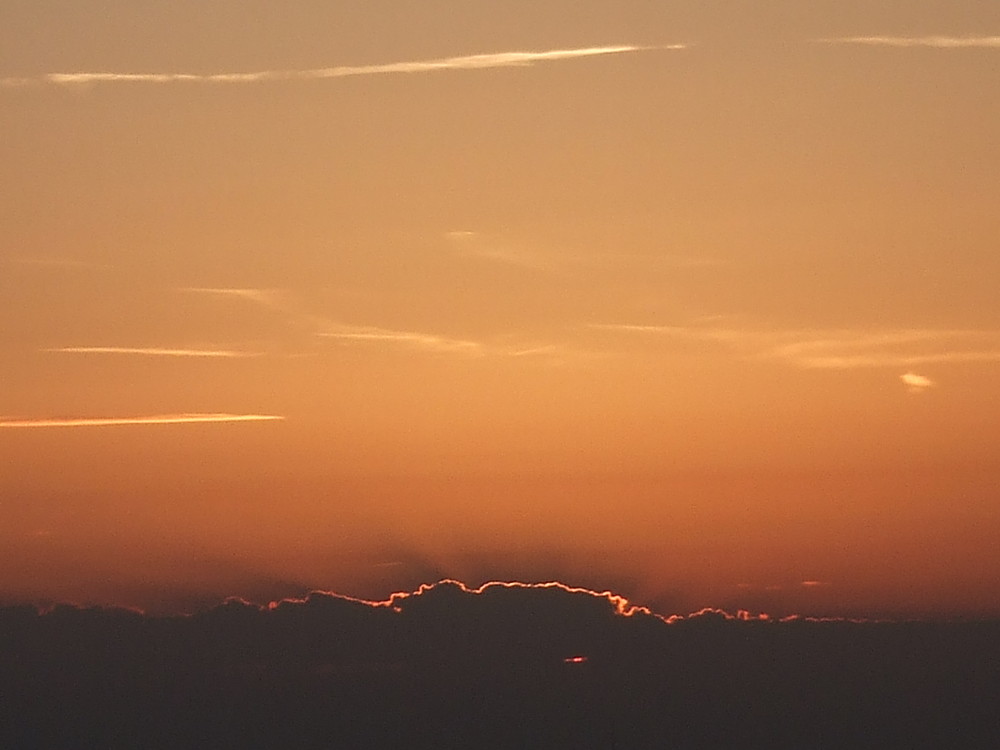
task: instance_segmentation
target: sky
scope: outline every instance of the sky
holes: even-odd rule
[[[676,2],[370,1],[208,2],[5,0],[0,8],[0,572],[0,599],[128,604],[167,610],[237,594],[257,601],[320,589],[373,598],[448,576],[469,583],[526,579],[612,589],[664,614],[714,607],[839,616],[998,616],[999,459],[1000,237],[1000,6],[993,0]]]

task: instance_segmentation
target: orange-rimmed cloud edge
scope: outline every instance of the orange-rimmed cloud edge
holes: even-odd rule
[[[422,584],[412,591],[393,592],[385,600],[371,600],[325,590],[314,590],[302,597],[287,597],[260,604],[238,596],[227,597],[209,610],[233,604],[255,609],[262,613],[269,612],[285,607],[303,606],[317,598],[330,598],[375,609],[386,609],[401,614],[403,601],[424,596],[441,587],[453,587],[463,594],[480,596],[492,589],[537,590],[552,590],[579,596],[585,596],[605,601],[616,617],[646,617],[671,625],[706,617],[713,617],[730,622],[763,623],[790,623],[794,622],[872,624],[917,621],[879,618],[820,617],[797,614],[775,617],[763,612],[755,614],[742,608],[733,613],[719,608],[705,607],[685,615],[680,614],[662,615],[645,606],[634,604],[626,597],[607,590],[597,591],[582,587],[571,586],[557,581],[540,582],[500,581],[488,581],[477,587],[472,587],[461,581],[446,578],[434,583]],[[69,601],[35,608],[43,615],[58,607],[70,607],[80,609],[116,610],[144,616],[149,614],[141,608],[127,605],[79,605]],[[192,617],[199,613],[177,613],[175,617]]]

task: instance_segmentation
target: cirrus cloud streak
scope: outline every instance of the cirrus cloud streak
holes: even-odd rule
[[[791,329],[761,330],[691,325],[593,324],[590,329],[627,334],[641,334],[722,344],[750,358],[778,360],[803,369],[846,370],[864,368],[908,367],[927,364],[968,363],[1000,363],[1000,332],[985,330],[913,329],[866,330],[862,329]]]
[[[89,347],[65,347],[44,349],[43,352],[54,353],[99,354],[114,354],[167,357],[217,358],[250,358],[262,356],[261,352],[230,350],[187,349],[175,348],[91,346]]]
[[[97,72],[51,73],[35,78],[4,78],[0,83],[9,87],[46,83],[58,85],[109,83],[153,83],[157,84],[188,83],[230,84],[318,80],[377,75],[422,73],[446,70],[468,70],[528,66],[538,63],[598,56],[617,55],[648,50],[682,50],[688,47],[685,43],[653,47],[620,45],[538,51],[514,51],[457,56],[427,60],[353,66],[341,66],[302,70],[274,70],[204,74],[168,72],[139,73]]]
[[[974,37],[929,36],[919,37],[868,36],[848,37],[823,39],[815,40],[821,43],[840,45],[858,45],[906,48],[919,47],[945,49],[970,48],[1000,48],[1000,36]]]
[[[26,419],[0,418],[0,428],[82,427],[120,426],[129,425],[167,425],[211,423],[253,422],[276,421],[284,420],[284,416],[274,415],[213,413],[182,413],[131,417],[89,418],[48,418]]]
[[[448,352],[462,352],[470,354],[482,354],[484,347],[480,342],[454,338],[437,334],[412,331],[403,331],[387,329],[371,326],[348,326],[339,324],[317,334],[321,337],[335,339],[348,343],[376,343],[405,344],[431,351]]]

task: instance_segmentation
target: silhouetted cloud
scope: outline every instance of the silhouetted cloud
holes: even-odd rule
[[[354,66],[341,66],[301,70],[270,70],[250,72],[229,72],[204,74],[169,72],[95,72],[51,73],[35,78],[16,77],[0,79],[0,86],[17,87],[40,83],[63,85],[106,83],[141,83],[164,84],[179,83],[244,84],[289,81],[308,81],[360,76],[424,73],[447,70],[473,70],[527,66],[542,62],[549,62],[599,56],[617,55],[650,50],[683,50],[689,46],[682,43],[655,47],[619,45],[537,51],[514,51],[458,56],[425,60]]]
[[[1000,734],[993,697],[1000,687],[1000,623],[869,623],[791,616],[783,618],[706,608],[685,617],[659,617],[619,595],[555,583],[492,582],[476,588],[448,580],[374,601],[321,592],[260,606],[236,597],[188,617],[151,617],[129,609],[56,605],[41,611],[29,606],[0,607],[0,694],[4,695],[0,742],[8,747],[142,746],[448,747],[725,747],[733,744],[775,747],[829,747],[884,746],[947,746],[958,735],[965,746],[993,747]]]

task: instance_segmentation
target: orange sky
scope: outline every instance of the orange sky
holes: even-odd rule
[[[197,596],[278,596],[316,587],[372,598],[434,578],[563,580],[572,585],[611,587],[662,612],[717,606],[815,614],[1000,614],[999,487],[1000,213],[999,9],[994,2],[632,2],[197,2],[120,1],[95,10],[52,2],[7,2],[0,25],[0,359],[0,598],[131,603],[167,607]]]

